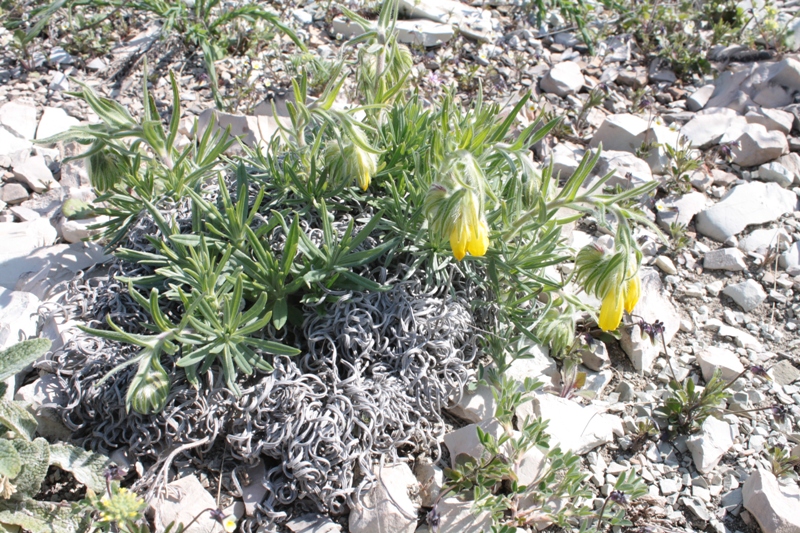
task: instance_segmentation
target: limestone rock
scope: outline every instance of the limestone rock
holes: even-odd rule
[[[9,288],[14,287],[20,275],[28,270],[21,270],[20,265],[25,263],[24,258],[38,248],[52,244],[57,237],[57,232],[47,219],[41,218],[30,222],[12,223],[0,223],[0,268],[0,286]]]
[[[197,515],[201,516],[189,528],[184,530],[185,533],[225,533],[222,525],[212,519],[207,509],[217,509],[216,500],[202,485],[195,475],[190,475],[171,482],[168,486],[167,496],[162,499],[153,499],[150,509],[153,514],[156,530],[163,531],[170,522],[189,524]]]
[[[29,152],[32,146],[31,142],[15,135],[5,128],[0,126],[0,161],[4,161],[3,166],[11,166],[11,157],[16,154]]]
[[[24,139],[31,140],[34,138],[36,127],[36,108],[33,102],[18,99],[6,103],[0,106],[0,124],[1,124]]]
[[[800,490],[797,486],[781,485],[773,474],[759,468],[746,479],[742,489],[743,505],[758,522],[763,533],[800,533]]]
[[[767,131],[765,127],[759,124],[749,124],[737,139],[739,146],[732,149],[733,162],[743,167],[753,167],[776,159],[789,152],[788,143],[784,134],[778,131]]]
[[[717,465],[724,455],[733,445],[734,433],[732,427],[725,421],[710,416],[704,422],[700,433],[688,439],[686,443],[698,471],[705,474],[712,471]]]
[[[791,239],[787,231],[781,227],[778,228],[754,230],[744,238],[739,239],[738,248],[746,253],[751,252],[755,252],[765,256],[769,249],[778,249],[781,244],[791,242]]]
[[[7,204],[11,204],[12,205],[21,203],[29,198],[29,192],[24,186],[18,183],[4,183],[0,188],[0,200]]]
[[[657,215],[657,222],[663,229],[668,230],[671,224],[676,223],[686,226],[688,226],[696,215],[707,207],[709,203],[708,197],[704,194],[699,192],[694,191],[680,196],[670,196],[662,200],[663,208],[659,208]]]
[[[778,161],[774,161],[760,165],[758,171],[758,175],[762,181],[776,183],[782,187],[789,188],[793,184],[795,177],[793,172],[788,169]]]
[[[663,174],[667,172],[671,161],[668,155],[666,147],[677,148],[679,144],[680,133],[666,126],[653,125],[637,136],[638,145],[642,147],[648,147],[646,153],[643,157],[650,167],[654,174]]]
[[[27,338],[36,337],[37,312],[41,302],[35,295],[26,292],[9,290],[0,286],[0,350],[11,346]]]
[[[74,277],[77,272],[110,260],[111,256],[105,254],[102,246],[94,243],[77,243],[72,245],[60,244],[39,248],[13,262],[12,268],[17,274],[17,279],[13,287],[17,290],[33,293],[44,301],[51,296],[51,290],[59,284]]]
[[[433,464],[426,458],[421,458],[414,467],[414,473],[420,486],[420,495],[422,507],[432,507],[438,497],[444,482],[444,474],[441,468]]]
[[[61,108],[45,107],[36,132],[36,139],[41,140],[64,132],[68,130],[72,127],[80,124],[79,120],[67,114],[65,110]]]
[[[312,513],[308,513],[295,518],[286,523],[286,527],[293,533],[340,533],[342,529],[341,525],[334,522],[330,518]]]
[[[465,454],[475,458],[479,458],[483,452],[483,446],[478,439],[477,428],[479,425],[483,431],[498,439],[504,434],[503,428],[494,418],[483,420],[480,424],[471,424],[451,432],[444,436],[443,440],[450,453],[451,465],[455,467],[457,455]]]
[[[759,124],[763,125],[769,131],[778,131],[788,135],[792,128],[794,117],[791,113],[778,109],[761,108],[763,109],[756,111],[750,111],[745,115],[745,119],[750,123]]]
[[[800,241],[799,241],[792,244],[789,249],[782,253],[779,262],[781,267],[785,269],[791,276],[800,275]]]
[[[622,151],[604,149],[601,153],[596,167],[593,169],[593,173],[598,176],[603,176],[611,172],[615,173],[607,182],[608,186],[612,186],[620,185],[625,188],[631,188],[653,180],[652,171],[647,162],[637,157],[633,153]]]
[[[772,368],[769,369],[769,373],[773,379],[777,384],[782,386],[789,385],[800,379],[800,370],[789,361],[784,359],[775,364]]]
[[[634,153],[639,148],[641,143],[638,140],[638,136],[648,128],[648,122],[639,116],[630,114],[619,114],[608,116],[593,137],[590,143],[591,147],[595,148],[602,144],[603,151],[610,150]]]
[[[702,87],[693,92],[686,100],[686,106],[689,111],[698,111],[706,105],[714,91],[715,87],[713,84],[709,84]]]
[[[247,477],[250,483],[242,487],[242,498],[245,508],[245,512],[247,516],[255,516],[257,509],[256,505],[262,502],[267,493],[267,489],[264,485],[266,470],[263,461],[259,460],[257,464],[247,469]]]
[[[711,251],[705,254],[704,261],[704,269],[711,270],[742,271],[747,269],[747,265],[745,261],[744,255],[738,248],[723,248]]]
[[[447,42],[452,39],[454,32],[452,25],[438,23],[428,20],[397,20],[395,27],[398,33],[398,41],[405,44],[429,47],[438,46]]]
[[[453,496],[440,500],[436,507],[436,511],[440,518],[440,526],[436,533],[484,533],[491,530],[493,524],[491,513],[487,511],[483,511],[476,515],[472,511],[473,502],[469,501],[462,501],[456,497]]]
[[[684,125],[680,130],[680,134],[685,136],[688,140],[691,146],[698,148],[706,148],[717,144],[727,132],[733,129],[743,129],[747,124],[746,120],[733,114],[733,116],[722,113],[697,115]]]
[[[720,369],[722,378],[728,381],[737,377],[740,373],[744,371],[744,367],[736,354],[726,349],[714,346],[710,346],[697,352],[697,361],[701,368],[704,380],[708,382],[711,378],[715,370]]]
[[[35,192],[41,192],[53,186],[61,187],[55,180],[45,161],[43,156],[33,156],[22,163],[13,167],[13,174],[17,180],[27,185],[27,187]]]
[[[775,220],[784,214],[793,211],[797,203],[797,196],[792,192],[784,189],[773,183],[750,182],[737,186],[727,193],[719,203],[697,214],[696,219],[696,227],[699,232],[719,242],[723,242],[733,235],[737,235],[749,225],[766,223]]]
[[[417,481],[407,464],[402,463],[381,467],[376,474],[378,478],[369,491],[363,496],[363,500],[352,509],[349,518],[349,532],[354,533],[373,533],[379,531],[389,531],[399,533],[411,533],[415,531],[419,505],[411,500],[409,490],[416,492]]]
[[[571,61],[564,61],[555,65],[551,69],[541,80],[541,87],[544,92],[548,93],[552,93],[562,97],[579,92],[583,86],[585,82],[580,66]]]
[[[109,220],[108,216],[102,215],[100,216],[77,220],[70,220],[62,217],[57,228],[63,240],[69,243],[78,243],[88,239],[93,236],[98,234],[103,230],[91,228],[95,225],[102,224]]]
[[[621,419],[616,416],[603,413],[596,407],[592,405],[584,406],[574,401],[545,393],[535,395],[532,400],[521,405],[517,410],[517,417],[523,420],[527,417],[539,416],[544,420],[549,420],[547,432],[551,436],[550,443],[551,448],[559,445],[563,451],[572,451],[577,454],[582,455],[599,446],[613,441],[614,435],[622,436],[624,432]]]
[[[747,280],[736,284],[728,285],[722,292],[734,300],[745,312],[749,312],[753,310],[764,301],[768,297],[759,283],[752,279]]]
[[[583,364],[588,368],[595,371],[599,371],[610,365],[610,359],[607,348],[604,342],[593,339],[588,348],[581,351],[582,364]]]

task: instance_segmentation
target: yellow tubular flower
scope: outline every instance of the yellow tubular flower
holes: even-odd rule
[[[377,170],[377,156],[363,149],[356,145],[353,145],[355,162],[354,169],[359,187],[365,192],[369,186],[371,180],[371,176],[375,174]]]
[[[451,248],[456,259],[460,261],[464,258],[467,252],[476,257],[485,255],[489,245],[488,226],[473,193],[467,193],[464,197],[462,208],[454,224],[450,233]]]
[[[635,307],[640,297],[641,283],[638,269],[626,283],[625,288],[624,307],[626,312],[631,313]]]
[[[605,296],[602,301],[598,325],[604,331],[609,331],[616,330],[621,322],[623,311],[623,289],[614,286]]]

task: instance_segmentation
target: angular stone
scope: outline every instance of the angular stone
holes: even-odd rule
[[[698,111],[704,107],[708,102],[715,89],[715,85],[711,84],[702,87],[693,92],[686,100],[686,106],[689,111]]]
[[[67,114],[65,110],[61,108],[45,107],[43,114],[39,122],[36,132],[36,139],[41,140],[64,132],[68,130],[72,127],[80,124],[79,120]]]
[[[599,340],[593,339],[588,348],[581,351],[582,364],[583,364],[588,368],[595,371],[599,371],[610,365],[610,358],[605,343]]]
[[[699,232],[719,242],[724,242],[730,237],[738,234],[749,225],[766,223],[777,219],[782,215],[793,211],[797,203],[797,196],[792,192],[784,189],[773,183],[750,182],[737,186],[727,193],[719,203],[697,214],[696,219],[696,227]]]
[[[671,162],[666,147],[668,146],[674,149],[679,145],[680,132],[665,126],[653,125],[637,136],[637,141],[642,148],[649,147],[646,152],[643,158],[648,164],[654,174],[662,174],[668,171]]]
[[[769,131],[779,131],[785,134],[789,134],[793,125],[794,117],[791,113],[777,109],[764,108],[758,111],[749,111],[745,116],[748,123],[761,124]]]
[[[150,507],[157,531],[163,531],[171,522],[188,524],[198,517],[184,533],[225,533],[222,525],[212,519],[208,509],[217,509],[216,500],[202,485],[195,475],[190,475],[169,483],[166,497],[152,500]]]
[[[654,265],[657,267],[667,275],[677,275],[678,271],[672,260],[667,256],[660,255],[655,259]]]
[[[455,23],[460,22],[466,18],[481,17],[481,10],[456,0],[400,0],[399,6],[401,11],[409,17],[426,19],[444,23],[450,22]]]
[[[431,508],[436,501],[442,488],[444,481],[444,474],[442,469],[434,464],[427,458],[423,458],[418,461],[414,468],[414,474],[420,486],[421,507]]]
[[[3,166],[11,166],[11,157],[16,155],[16,154],[29,152],[32,146],[31,142],[15,135],[3,127],[0,127],[0,160]]]
[[[745,119],[734,114],[733,116],[723,113],[714,113],[716,114],[697,115],[680,129],[680,134],[687,138],[691,146],[698,148],[706,148],[717,144],[728,131],[736,128],[741,129],[745,127],[747,123]]]
[[[738,346],[751,349],[757,352],[765,351],[763,345],[751,334],[734,327],[723,325],[719,327],[717,334],[721,337],[726,338],[732,338]]]
[[[640,271],[641,283],[641,291],[640,298],[632,313],[650,323],[659,320],[663,322],[665,327],[664,338],[667,346],[679,329],[681,317],[678,311],[669,298],[669,294],[664,290],[660,274],[656,269],[648,267],[642,267]],[[631,327],[622,327],[622,333],[621,346],[633,363],[637,371],[641,373],[649,372],[653,362],[662,348],[660,342],[653,344],[649,337],[642,338],[640,329],[638,325]]]
[[[764,301],[768,297],[759,283],[752,279],[747,280],[736,284],[728,285],[722,292],[734,300],[745,312],[749,312],[753,310]]]
[[[465,390],[459,402],[448,409],[449,413],[457,417],[472,423],[478,423],[494,415],[496,408],[496,402],[494,397],[493,390],[490,386],[479,384],[474,391]]]
[[[599,176],[604,176],[610,172],[614,172],[614,175],[608,180],[607,184],[612,187],[618,185],[627,188],[631,188],[653,180],[652,171],[648,163],[629,152],[604,149],[601,153],[597,164],[592,173]]]
[[[595,148],[602,144],[603,151],[610,150],[634,153],[639,148],[641,143],[638,140],[638,136],[648,128],[648,122],[639,116],[630,114],[618,114],[607,117],[603,123],[598,129],[590,142],[591,148]]]
[[[24,258],[36,249],[53,243],[57,237],[57,233],[47,219],[42,218],[30,222],[14,223],[0,223],[0,268],[0,286],[11,288],[16,284],[18,278],[25,271],[20,271],[20,265],[24,263]]]
[[[409,496],[410,489],[417,493],[416,487],[418,483],[407,464],[401,463],[381,467],[376,474],[378,478],[369,491],[363,495],[362,501],[357,503],[350,513],[349,520],[349,533],[373,533],[379,531],[390,531],[400,533],[415,533],[419,505],[411,500]]]
[[[705,194],[695,191],[679,196],[670,196],[662,200],[663,208],[659,208],[657,214],[657,222],[663,229],[668,230],[671,224],[676,223],[685,226],[689,225],[697,213],[705,209],[709,204],[708,198]]]
[[[56,187],[60,186],[53,177],[52,173],[46,163],[43,156],[33,156],[23,163],[19,165],[14,166],[13,173],[16,179],[35,192],[42,192],[47,189],[54,186]]]
[[[769,373],[773,379],[777,384],[782,386],[789,385],[799,380],[800,380],[800,370],[789,361],[784,359],[775,364],[772,368],[769,369]]]
[[[66,392],[61,385],[58,377],[52,374],[44,374],[33,382],[20,388],[15,395],[15,400],[24,402],[28,411],[37,419],[38,425],[37,432],[41,437],[56,439],[69,439],[71,433],[61,420],[57,409],[65,407],[69,401]]]
[[[267,493],[267,489],[264,485],[266,470],[262,460],[259,460],[257,464],[247,469],[247,477],[251,483],[242,487],[242,498],[245,508],[245,512],[247,516],[255,516],[257,509],[257,505],[261,503]]]
[[[744,255],[738,248],[723,248],[711,251],[705,254],[704,259],[704,269],[709,270],[743,271],[748,269],[745,260]]]
[[[491,418],[483,421],[478,424],[471,424],[446,434],[443,439],[444,443],[447,447],[450,453],[451,465],[455,466],[458,455],[465,454],[475,458],[479,458],[483,452],[484,448],[478,438],[477,429],[479,425],[483,431],[498,439],[505,433],[502,427],[495,419]]]
[[[527,417],[537,416],[549,421],[547,432],[551,436],[550,443],[551,448],[558,446],[564,451],[571,451],[577,454],[582,455],[597,447],[613,441],[614,435],[622,436],[624,432],[621,419],[616,416],[604,413],[594,406],[583,406],[577,402],[550,394],[536,394],[532,400],[521,405],[517,410],[517,417],[523,420]]]
[[[103,230],[99,229],[92,229],[92,226],[104,223],[110,219],[104,215],[102,216],[93,217],[77,220],[70,220],[62,217],[57,228],[63,240],[69,243],[78,243],[91,238],[91,237],[99,234]]]
[[[729,381],[735,378],[744,371],[744,367],[736,354],[726,349],[714,346],[710,346],[706,348],[696,352],[697,361],[701,368],[704,380],[707,382],[712,378],[715,370],[720,369],[722,378]]]
[[[0,124],[1,124],[21,137],[28,140],[33,139],[36,131],[36,108],[33,102],[21,100],[14,100],[0,106]]]
[[[785,252],[781,254],[779,261],[780,266],[786,270],[792,276],[800,275],[800,241],[799,241],[792,244]]]
[[[341,525],[333,522],[330,518],[312,513],[302,515],[291,520],[286,523],[286,527],[293,533],[340,533],[342,529]]]
[[[395,24],[395,28],[398,33],[398,41],[405,44],[428,47],[439,46],[451,40],[454,34],[452,25],[438,23],[428,20],[398,20]]]
[[[4,183],[0,189],[0,200],[8,204],[18,204],[28,199],[29,197],[29,192],[24,186],[18,183]]]
[[[769,229],[759,229],[753,231],[745,237],[740,239],[737,247],[745,253],[754,252],[765,256],[769,249],[778,249],[781,243],[790,243],[791,239],[787,231],[781,227]]]
[[[732,149],[733,162],[743,167],[754,167],[776,159],[789,152],[788,143],[784,134],[778,131],[767,131],[765,127],[759,124],[748,124],[743,133],[736,139],[740,145]]]
[[[484,510],[476,515],[472,510],[473,506],[473,502],[469,501],[463,501],[456,497],[452,496],[440,501],[435,508],[440,518],[440,526],[437,530],[437,533],[484,533],[491,530],[493,522],[490,512]]]
[[[746,479],[742,489],[743,505],[757,521],[763,533],[800,533],[800,489],[795,485],[781,485],[773,474],[759,468]]]
[[[578,64],[571,61],[564,61],[553,66],[547,74],[541,79],[541,89],[547,93],[552,93],[562,97],[579,92],[585,83],[585,79]]]
[[[729,449],[733,446],[734,432],[731,426],[725,421],[710,416],[704,422],[700,433],[687,439],[686,443],[698,471],[704,474],[712,471]]]
[[[10,290],[0,286],[0,350],[14,345],[22,340],[36,336],[37,312],[41,303],[38,297],[30,293]]]
[[[792,186],[795,178],[793,173],[778,161],[773,161],[759,166],[758,175],[761,180],[765,182],[774,182],[784,188],[788,188]]]

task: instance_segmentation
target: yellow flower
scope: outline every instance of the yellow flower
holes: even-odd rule
[[[237,523],[235,517],[231,515],[225,518],[222,523],[223,527],[227,533],[233,533],[236,529]]]
[[[617,329],[622,318],[624,302],[623,299],[623,292],[620,287],[614,287],[603,297],[598,324],[603,331],[611,331]]]
[[[344,138],[342,145],[335,141],[331,141],[326,145],[325,154],[326,164],[330,166],[333,175],[343,179],[355,179],[357,184],[365,192],[369,186],[372,177],[377,173],[378,154],[365,150],[362,146],[368,146],[367,140],[363,133],[357,128],[353,128],[351,139]],[[354,137],[357,142],[352,141]]]
[[[460,212],[457,217],[450,233],[451,248],[456,259],[460,261],[464,258],[467,252],[476,257],[485,255],[489,245],[488,226],[474,198],[474,194],[470,192],[465,195]]]
[[[359,186],[365,192],[369,186],[371,180],[371,176],[375,174],[377,170],[377,158],[376,154],[370,153],[354,144],[353,146],[354,168],[356,175],[356,179]]]
[[[626,281],[625,288],[624,307],[626,312],[631,313],[639,300],[641,288],[641,283],[638,270]]]

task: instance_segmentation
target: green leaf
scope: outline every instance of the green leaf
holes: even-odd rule
[[[20,472],[22,465],[20,456],[16,449],[10,441],[6,439],[0,439],[0,476],[4,476],[10,479],[15,478]]]
[[[0,353],[0,381],[3,381],[9,377],[16,374],[35,361],[50,349],[51,341],[47,339],[38,338],[24,341],[14,345]]]
[[[3,509],[0,513],[0,524],[8,526],[18,526],[30,533],[87,533],[91,528],[92,514],[84,508],[69,506],[61,504],[31,500],[27,500],[22,503],[13,504],[0,502]]]
[[[9,429],[13,431],[21,438],[30,442],[34,437],[39,424],[36,420],[20,403],[0,400],[0,422]]]
[[[31,442],[20,439],[16,439],[11,442],[16,449],[20,457],[22,465],[20,473],[11,481],[16,486],[17,492],[12,498],[17,499],[22,499],[28,496],[33,496],[38,493],[45,478],[50,462],[49,444],[44,438],[38,438]]]
[[[77,481],[83,484],[88,488],[97,493],[101,493],[106,489],[104,473],[109,459],[103,455],[85,450],[65,443],[60,443],[50,446],[50,463],[73,474]]]
[[[284,297],[277,300],[273,308],[273,312],[272,319],[274,327],[278,330],[281,330],[284,326],[287,320],[288,316],[288,307],[287,302],[285,297]]]

